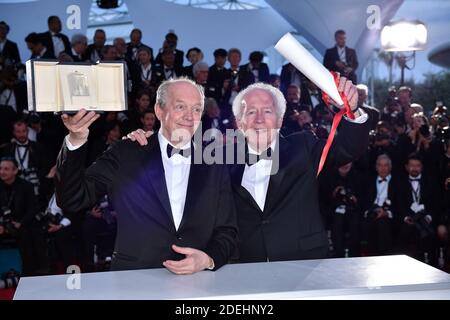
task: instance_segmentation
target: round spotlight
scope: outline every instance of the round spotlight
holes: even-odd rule
[[[381,36],[381,42],[382,48],[386,51],[410,51],[423,50],[426,48],[427,38],[427,30],[425,25],[417,20],[415,21],[402,21],[392,22],[388,24],[382,29]]]

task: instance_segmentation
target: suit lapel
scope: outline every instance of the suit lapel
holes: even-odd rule
[[[181,230],[193,210],[194,204],[201,198],[200,192],[202,184],[203,185],[206,178],[206,169],[205,164],[194,164],[194,153],[191,156],[191,162],[187,189],[185,202],[182,219],[178,230]]]
[[[284,137],[280,135],[279,137],[278,150],[275,150],[275,155],[278,159],[274,158],[273,162],[278,161],[279,164],[277,172],[272,174],[269,181],[269,184],[265,201],[264,214],[268,214],[272,211],[276,204],[282,182],[286,172],[286,168],[289,157],[288,151],[289,149],[289,143]],[[274,169],[274,164],[272,164],[272,172]]]
[[[156,133],[152,135],[152,136],[147,147],[149,153],[144,153],[145,157],[144,161],[146,170],[145,171],[147,175],[148,179],[150,183],[153,187],[156,195],[160,201],[168,219],[169,224],[171,229],[175,232],[175,227],[168,194],[166,181],[165,180],[164,167],[162,161],[160,147],[158,139],[158,134]]]

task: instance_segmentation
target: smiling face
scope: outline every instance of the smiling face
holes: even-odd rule
[[[198,89],[188,82],[176,82],[169,85],[167,92],[166,103],[163,107],[157,104],[155,109],[157,118],[161,121],[161,127],[163,135],[173,144],[176,146],[183,145],[189,141],[199,126],[203,110],[202,107],[202,98]]]
[[[261,89],[254,89],[246,94],[243,99],[242,115],[237,122],[238,126],[244,133],[250,146],[257,151],[263,151],[268,148],[274,139],[277,133],[277,129],[281,128],[282,118],[277,115],[275,103],[273,96],[265,90]]]

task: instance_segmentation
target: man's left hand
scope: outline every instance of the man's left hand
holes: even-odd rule
[[[17,229],[20,229],[21,225],[21,223],[14,221],[12,221],[13,226]]]
[[[180,247],[172,244],[172,248],[175,252],[186,255],[184,259],[179,261],[167,260],[163,262],[164,267],[165,267],[170,271],[176,274],[191,274],[213,267],[214,263],[210,257],[204,252],[193,248],[185,247]]]
[[[350,107],[352,111],[356,110],[358,101],[358,94],[356,86],[353,84],[351,80],[349,80],[345,77],[343,77],[338,74],[337,77],[339,85],[338,84],[338,89],[339,93],[343,92],[347,99]],[[329,99],[331,103],[339,108],[342,108],[343,106],[338,105],[333,99]]]
[[[48,232],[51,233],[53,233],[58,231],[64,226],[60,225],[49,224]]]

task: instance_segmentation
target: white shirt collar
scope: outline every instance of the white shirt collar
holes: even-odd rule
[[[387,183],[388,182],[391,180],[391,174],[389,174],[389,175],[385,177]],[[377,181],[384,178],[381,178],[383,177],[377,176],[377,177]]]
[[[184,150],[189,148],[190,146],[190,141],[180,147],[176,147],[172,145],[169,141],[162,133],[162,126],[161,128],[158,132],[158,139],[163,157],[168,158],[166,150],[167,150],[167,145],[170,144],[175,148]]]
[[[410,175],[409,174],[409,179],[421,179],[422,175],[420,173],[417,177],[413,177]]]

